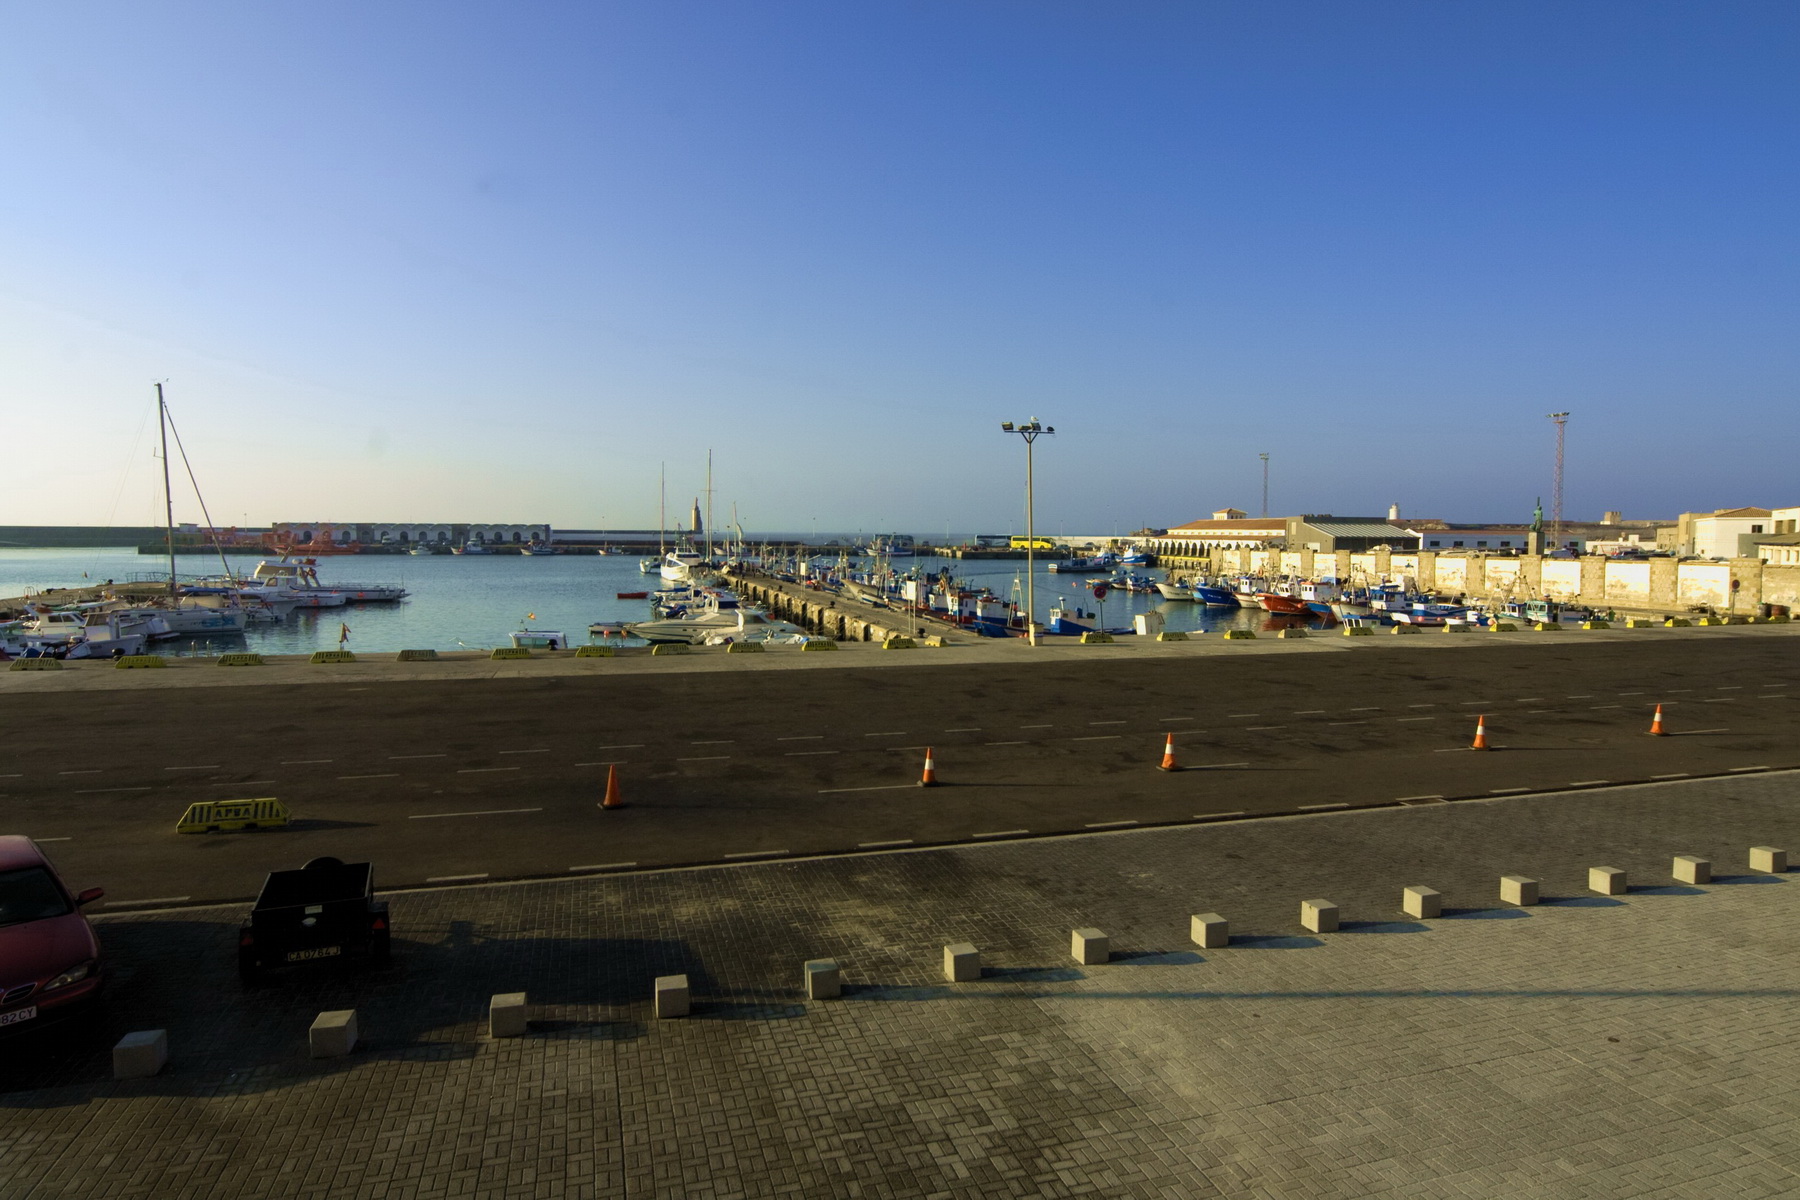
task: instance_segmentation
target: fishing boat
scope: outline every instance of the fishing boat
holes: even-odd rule
[[[559,650],[568,648],[567,636],[559,631],[537,630],[527,629],[513,632],[509,635],[512,647],[517,648]]]
[[[1197,582],[1189,586],[1195,601],[1210,607],[1237,607],[1239,602],[1235,594],[1227,587]]]
[[[494,552],[484,544],[472,540],[459,547],[452,547],[452,555],[469,555],[474,556],[489,555]]]
[[[536,557],[559,556],[565,553],[564,548],[554,546],[548,543],[529,543],[521,546],[521,554],[525,556]]]
[[[1074,574],[1098,573],[1110,570],[1114,564],[1114,560],[1108,554],[1089,557],[1078,556],[1058,561],[1052,561],[1047,565],[1046,570],[1053,573]]]

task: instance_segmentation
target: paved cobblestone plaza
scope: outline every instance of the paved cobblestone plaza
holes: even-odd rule
[[[1774,1196],[1800,1194],[1800,1018],[1795,1017],[1796,881],[1744,868],[1750,845],[1800,846],[1795,774],[1759,776],[843,858],[394,895],[396,964],[376,974],[312,976],[241,994],[231,969],[237,907],[108,917],[99,926],[122,978],[102,1027],[39,1055],[6,1046],[0,1108],[0,1195],[10,1198],[112,1197],[1133,1196]],[[172,1061],[155,1079],[110,1083],[107,1049],[125,1030],[167,1027]],[[319,1010],[357,1007],[365,1042],[349,1059],[309,1060],[305,1029]],[[527,990],[534,1027],[523,1039],[488,1040],[483,1020],[490,993]],[[654,1020],[651,979],[684,971],[693,983],[692,1017]],[[800,964],[826,956],[843,964],[844,998],[807,1002]],[[940,948],[961,940],[981,947],[987,971],[979,983],[945,983]],[[1112,936],[1112,962],[1080,967],[1069,956],[1070,929],[1081,925]],[[1189,915],[1210,910],[1232,920],[1233,944],[1205,951],[1189,940]],[[1445,917],[1417,922],[1400,913],[1401,888],[1415,883],[1444,892]],[[1499,875],[1540,878],[1546,902],[1528,910],[1498,904]],[[1680,852],[1711,858],[1717,878],[1703,887],[1672,884],[1669,861]],[[1300,900],[1335,900],[1344,926],[1315,936],[1298,925]],[[1634,885],[1622,898],[1587,892],[1587,867],[1623,867]]]

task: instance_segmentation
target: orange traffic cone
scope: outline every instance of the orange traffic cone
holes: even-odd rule
[[[936,776],[932,747],[927,747],[923,773],[917,785],[921,787],[934,787],[939,785]]]
[[[1485,728],[1485,715],[1478,715],[1477,727],[1471,749],[1476,750],[1486,750],[1490,749],[1487,739]]]
[[[616,765],[609,765],[607,779],[603,797],[600,807],[607,809],[613,809],[623,807],[624,803],[620,794],[616,771]]]
[[[1659,702],[1655,709],[1652,725],[1648,733],[1653,736],[1668,736],[1664,723],[1662,706]]]
[[[1166,735],[1165,751],[1159,769],[1165,771],[1175,771],[1179,770],[1176,758],[1172,731]]]

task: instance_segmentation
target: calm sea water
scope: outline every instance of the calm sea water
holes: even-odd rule
[[[375,652],[407,648],[482,649],[508,644],[511,631],[527,627],[564,631],[576,644],[586,640],[589,623],[648,619],[648,602],[617,599],[617,593],[652,589],[658,578],[640,574],[637,557],[575,555],[545,556],[350,556],[321,558],[320,575],[325,584],[400,583],[412,594],[402,602],[300,612],[278,625],[253,626],[242,638],[167,644],[164,653],[216,653],[234,648],[285,655],[337,647],[341,624],[350,627],[349,649]],[[0,597],[20,596],[28,589],[83,586],[157,570],[161,560],[126,548],[0,550]],[[1157,595],[1108,593],[1102,606],[1107,627],[1129,626],[1134,615],[1154,608],[1163,612],[1168,630],[1268,629],[1273,625],[1267,613],[1164,602]],[[1009,596],[1017,579],[1022,597],[1025,563],[1013,560],[962,561],[932,557],[910,560],[931,571],[949,565],[958,578]],[[1093,613],[1098,607],[1086,585],[1092,577],[1049,574],[1040,562],[1035,583],[1040,620],[1057,598]],[[178,562],[183,574],[217,571],[218,559],[184,554]],[[247,573],[258,560],[233,556],[233,567]]]

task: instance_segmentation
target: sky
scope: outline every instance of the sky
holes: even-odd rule
[[[1261,506],[1261,460],[1270,453],[1270,510],[1523,521],[1552,488],[1556,411],[1569,411],[1565,513],[1573,520],[1799,503],[1800,5],[1726,0],[1137,2],[526,2],[31,3],[0,1],[0,524],[150,524],[162,519],[153,386],[159,379],[214,521],[547,521],[568,528],[655,528],[664,470],[672,524],[714,473],[715,524],[733,510],[748,530],[1018,531],[1024,527],[1026,448],[998,425],[1035,417],[1057,429],[1033,450],[1039,529],[1106,534]],[[199,519],[191,487],[176,487],[176,519]]]

